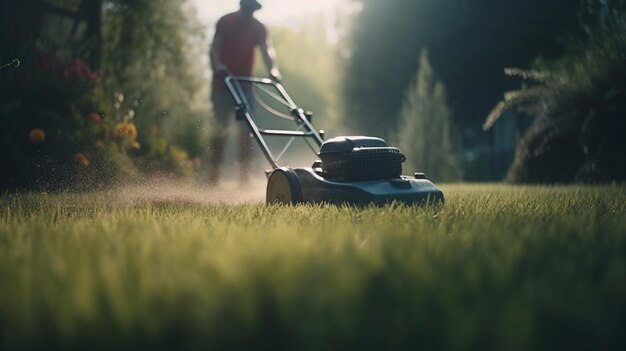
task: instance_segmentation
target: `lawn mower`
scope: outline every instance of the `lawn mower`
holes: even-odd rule
[[[382,138],[362,136],[341,136],[324,141],[324,131],[316,129],[312,124],[312,113],[306,112],[297,106],[280,83],[269,79],[228,75],[225,79],[225,83],[234,101],[237,120],[245,122],[272,169],[266,172],[267,177],[266,202],[272,204],[326,203],[339,205],[344,204],[360,206],[375,205],[383,205],[396,202],[408,205],[437,204],[443,203],[444,199],[443,192],[427,179],[425,173],[417,172],[411,177],[402,175],[402,163],[407,159],[398,148],[390,147]],[[280,160],[293,144],[295,139],[303,139],[312,151],[318,156],[309,167],[301,167],[293,168],[279,165]],[[279,128],[266,128],[259,125],[259,119],[257,111],[262,111],[282,121]],[[269,137],[281,139],[282,150],[275,156],[265,139]]]

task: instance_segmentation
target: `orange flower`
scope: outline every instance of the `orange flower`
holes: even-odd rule
[[[93,112],[89,114],[88,118],[95,123],[98,124],[101,122],[102,117],[98,114],[94,112]]]
[[[45,141],[45,133],[42,129],[38,128],[34,128],[29,132],[28,137],[29,141],[32,143],[37,144],[41,143]]]
[[[137,130],[134,124],[129,122],[122,122],[117,124],[114,130],[113,135],[117,137],[127,137],[132,140],[134,140],[137,136]]]
[[[85,168],[89,166],[90,162],[84,153],[76,153],[73,158],[75,162],[77,162],[81,167]]]
[[[135,141],[130,144],[131,149],[136,150],[142,149],[141,148],[141,144],[139,142]]]

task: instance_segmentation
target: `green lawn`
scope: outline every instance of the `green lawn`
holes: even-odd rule
[[[187,201],[183,198],[127,197],[123,191],[86,194],[5,194],[0,196],[0,350],[29,349],[247,349],[370,350],[427,349],[447,350],[626,349],[626,186],[578,187],[517,187],[502,185],[443,185],[447,203],[441,208],[394,207],[358,209],[327,206],[270,207],[260,204],[227,204],[209,201]]]

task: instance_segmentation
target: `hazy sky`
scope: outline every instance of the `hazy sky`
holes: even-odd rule
[[[337,6],[345,5],[349,0],[258,0],[263,4],[263,8],[254,15],[267,25],[278,26],[290,26],[299,17],[315,13],[324,12],[332,14]],[[239,0],[191,0],[191,3],[195,5],[198,11],[198,16],[201,21],[210,27],[214,25],[216,20],[224,14],[237,10],[239,6]]]

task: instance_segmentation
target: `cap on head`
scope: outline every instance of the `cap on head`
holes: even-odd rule
[[[240,5],[243,9],[244,8],[252,10],[258,10],[262,8],[262,6],[258,1],[254,0],[242,0],[240,1]]]

